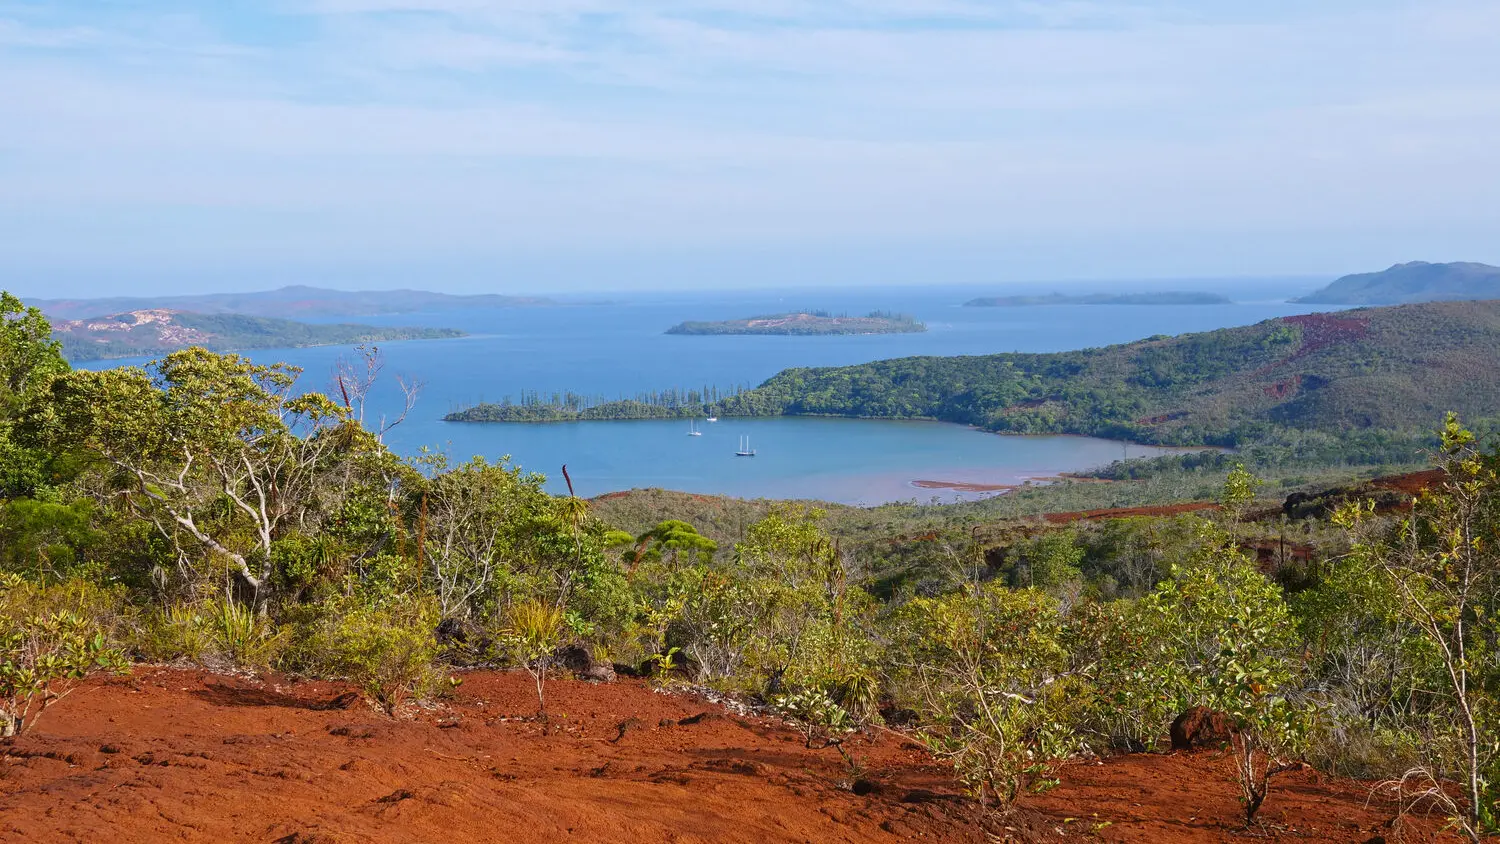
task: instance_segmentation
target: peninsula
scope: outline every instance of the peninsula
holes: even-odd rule
[[[1233,304],[1230,299],[1220,294],[1201,292],[1164,291],[1160,292],[1121,294],[1097,293],[1093,294],[1071,295],[1056,293],[1045,295],[1024,295],[974,298],[965,303],[965,307],[1017,307],[1059,305],[1139,305],[1143,306],[1202,305]]]
[[[311,324],[282,319],[231,314],[205,314],[163,309],[147,309],[79,320],[54,322],[53,338],[61,343],[64,355],[73,362],[93,360],[163,355],[190,346],[200,346],[216,351],[393,342],[405,340],[464,337],[464,332],[442,328],[385,327],[351,324]]]
[[[550,305],[557,304],[549,299],[492,294],[457,295],[416,290],[347,291],[296,285],[272,290],[248,292],[85,299],[28,300],[53,320],[79,320],[106,314],[152,310],[169,310],[205,314],[230,314],[282,318],[311,318],[354,317]]]
[[[681,323],[668,330],[666,334],[687,335],[786,335],[799,336],[913,333],[926,331],[926,326],[911,316],[875,310],[864,317],[836,316],[824,311],[804,311],[734,320],[711,322],[690,321]]]
[[[1294,301],[1301,303],[1342,305],[1383,305],[1438,301],[1500,299],[1500,267],[1470,262],[1446,263],[1431,263],[1418,261],[1395,265],[1384,271],[1344,276],[1315,292]]]

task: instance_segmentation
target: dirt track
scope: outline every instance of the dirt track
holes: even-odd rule
[[[141,668],[134,676],[91,684],[49,711],[34,733],[10,745],[0,766],[0,841],[57,842],[227,841],[339,844],[346,842],[791,842],[1077,840],[1178,842],[1262,839],[1366,842],[1392,813],[1358,784],[1327,781],[1308,771],[1283,778],[1263,811],[1269,826],[1243,834],[1227,762],[1211,753],[1183,756],[1144,755],[1064,766],[1059,788],[1027,798],[1021,811],[997,820],[955,793],[943,770],[913,745],[892,734],[853,742],[864,769],[859,787],[833,750],[806,750],[799,735],[770,720],[737,716],[693,698],[659,693],[635,681],[598,686],[557,680],[548,686],[553,732],[543,737],[525,675],[471,673],[451,700],[410,720],[395,721],[375,712],[334,683],[266,683],[193,671]]]

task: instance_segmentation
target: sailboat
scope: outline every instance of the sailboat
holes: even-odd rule
[[[718,417],[714,416],[708,416],[705,420],[709,423],[715,423],[718,421]]]
[[[756,451],[750,447],[749,436],[741,436],[739,449],[736,453],[736,456],[745,457],[752,457],[756,456]]]
[[[695,421],[690,419],[690,429],[687,436],[702,436],[702,432],[697,430],[695,425]]]

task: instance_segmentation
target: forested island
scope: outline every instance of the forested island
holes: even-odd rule
[[[464,337],[464,332],[445,328],[385,327],[351,324],[312,324],[283,319],[232,314],[203,314],[153,308],[82,320],[60,321],[53,325],[53,335],[70,361],[80,361],[161,355],[193,345],[218,351],[375,343],[410,340]]]
[[[1223,295],[1204,292],[1165,291],[1157,292],[1122,294],[1103,293],[1072,295],[1057,293],[1045,295],[1023,295],[975,298],[964,303],[965,307],[1018,307],[1060,305],[1140,305],[1144,306],[1161,305],[1209,305],[1232,304],[1231,300]]]
[[[861,317],[834,315],[825,311],[804,311],[714,322],[696,321],[683,322],[667,330],[666,334],[685,335],[792,335],[796,336],[914,333],[927,331],[926,326],[911,316],[883,311],[875,311]]]
[[[1418,261],[1395,265],[1381,272],[1347,275],[1313,293],[1295,300],[1301,303],[1346,305],[1381,305],[1438,301],[1500,299],[1500,267],[1471,262],[1431,263]]]

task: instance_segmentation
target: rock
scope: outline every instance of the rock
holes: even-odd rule
[[[569,672],[577,679],[592,682],[613,682],[616,678],[616,673],[613,667],[607,664],[597,662],[588,648],[580,644],[574,644],[557,649],[552,655],[551,664]]]
[[[602,664],[596,664],[585,670],[576,674],[577,679],[597,683],[614,682],[617,678],[617,674],[611,666]]]
[[[1196,748],[1223,744],[1229,740],[1233,732],[1233,725],[1229,718],[1222,713],[1202,707],[1194,707],[1181,714],[1172,724],[1170,729],[1171,745],[1173,750],[1190,750]]]

